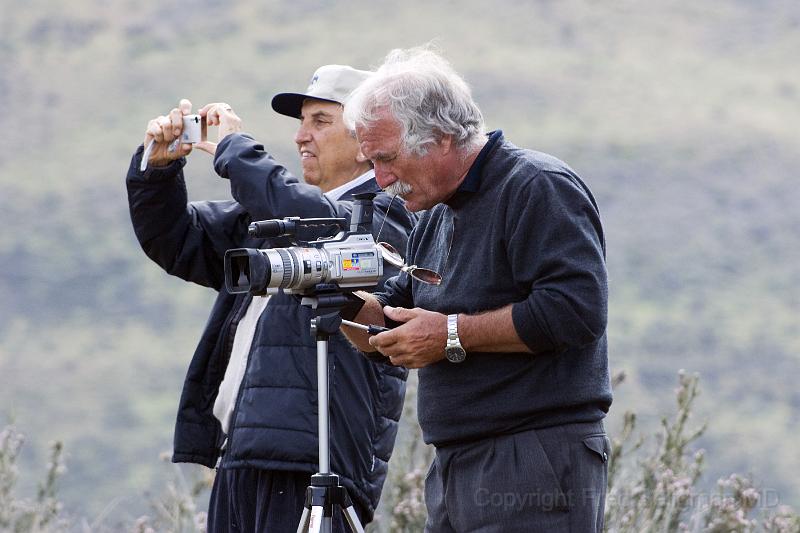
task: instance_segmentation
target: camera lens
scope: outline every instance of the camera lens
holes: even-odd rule
[[[257,250],[251,249],[233,249],[227,251],[224,258],[225,282],[229,293],[239,293],[248,292],[261,293],[265,291],[270,281],[271,271],[269,260]]]
[[[232,276],[237,280],[236,285],[239,286],[250,286],[249,269],[249,259],[245,256],[241,256],[235,258],[232,262]]]

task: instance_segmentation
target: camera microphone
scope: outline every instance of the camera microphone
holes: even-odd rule
[[[262,238],[271,238],[294,234],[296,229],[294,220],[276,220],[264,220],[251,223],[248,227],[248,232],[251,237]]]
[[[328,236],[334,231],[346,224],[346,219],[342,218],[312,218],[302,219],[298,217],[287,217],[283,219],[264,220],[251,223],[248,227],[248,232],[251,237],[262,238],[272,238],[297,235],[299,230],[304,229],[314,229],[322,236]],[[328,228],[323,231],[319,228]]]

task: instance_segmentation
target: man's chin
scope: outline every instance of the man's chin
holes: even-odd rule
[[[306,184],[312,185],[319,186],[320,180],[319,174],[315,172],[303,172],[303,179]]]

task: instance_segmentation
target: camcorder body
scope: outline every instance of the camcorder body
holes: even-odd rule
[[[255,222],[249,225],[249,234],[254,237],[266,238],[288,236],[294,239],[298,231],[325,227],[328,234],[333,226],[343,228],[336,235],[320,237],[310,242],[299,242],[297,246],[264,249],[240,248],[226,251],[224,261],[226,287],[230,293],[250,293],[254,295],[274,294],[280,291],[290,294],[312,295],[319,286],[333,284],[340,290],[348,292],[376,287],[383,274],[383,259],[381,249],[376,243],[371,233],[372,217],[372,193],[356,195],[349,230],[345,230],[345,219],[301,219],[296,217]]]

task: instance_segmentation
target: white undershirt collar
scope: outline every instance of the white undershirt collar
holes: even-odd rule
[[[358,186],[362,185],[374,177],[374,169],[371,169],[353,180],[349,181],[344,184],[333,189],[325,193],[325,196],[332,201],[338,201],[344,194]]]

